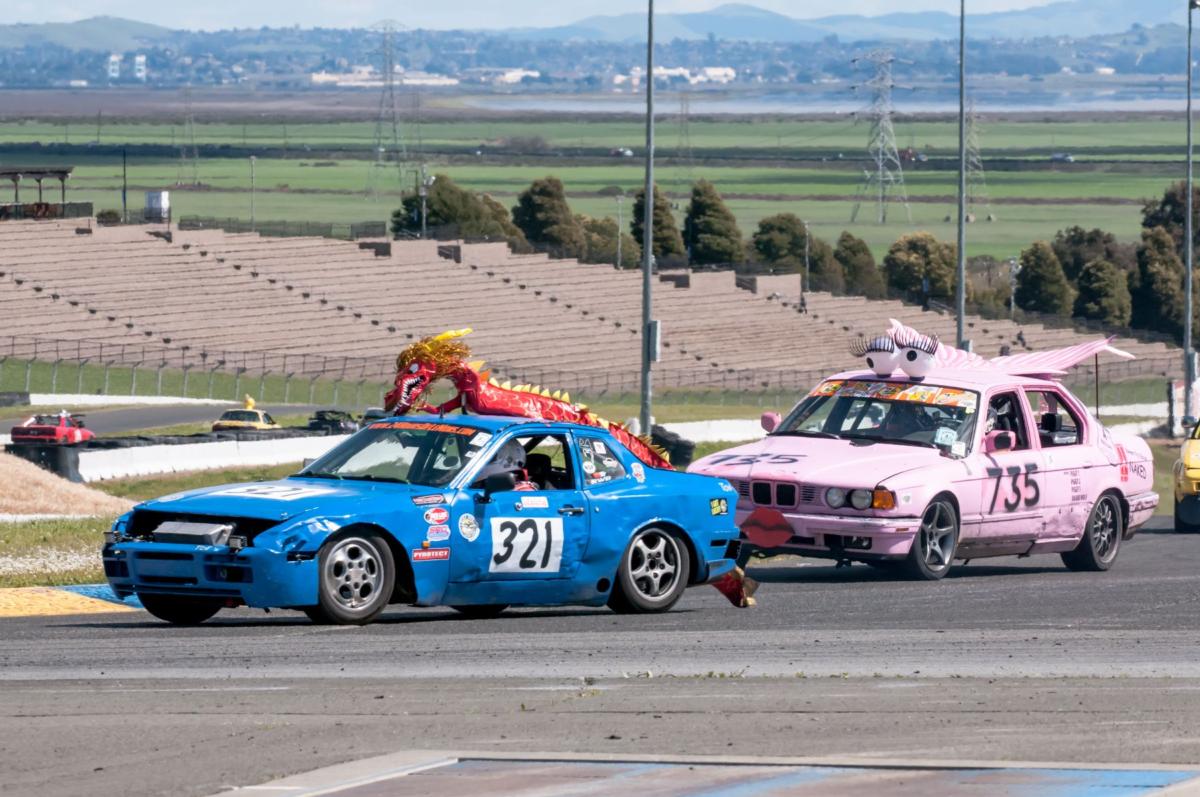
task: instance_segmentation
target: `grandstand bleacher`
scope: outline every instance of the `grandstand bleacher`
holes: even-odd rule
[[[640,355],[641,277],[638,272],[509,252],[503,243],[445,245],[434,241],[393,241],[389,248],[318,238],[274,238],[216,230],[172,231],[171,241],[161,237],[162,225],[99,227],[64,221],[0,223],[0,356],[75,359],[153,364],[390,381],[395,353],[411,340],[450,328],[473,327],[472,345],[500,378],[593,394],[636,390]],[[748,390],[805,388],[821,375],[853,365],[848,344],[853,337],[881,332],[890,317],[953,341],[955,318],[901,303],[808,292],[805,314],[797,310],[798,276],[758,276],[756,292],[739,288],[733,272],[693,272],[682,278],[663,273],[655,291],[655,316],[663,322],[664,338],[657,379],[659,386]],[[1092,338],[1094,333],[971,316],[967,331],[981,355],[1056,347]],[[1122,338],[1116,343],[1160,371],[1181,359],[1164,343]]]

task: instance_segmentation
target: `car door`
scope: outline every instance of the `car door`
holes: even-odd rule
[[[1044,482],[1044,463],[1037,436],[1033,432],[1026,402],[1018,387],[995,392],[989,398],[987,418],[994,430],[1011,434],[1014,443],[1012,449],[991,451],[981,450],[984,477],[981,483],[981,526],[977,542],[981,549],[980,553],[1025,553],[1042,534],[1046,486]]]
[[[572,457],[570,435],[549,431],[524,428],[504,437],[492,450],[493,459],[509,440],[515,440],[529,456],[550,457],[553,478],[536,484],[529,481],[526,467],[517,475],[518,489],[485,495],[482,484],[476,481],[466,490],[468,502],[461,507],[469,519],[459,516],[457,520],[459,535],[455,540],[452,564],[452,581],[511,581],[544,582],[573,577],[586,550],[590,532],[590,522],[584,496],[578,488],[578,471]],[[474,473],[486,471],[487,460]]]
[[[1083,422],[1082,411],[1061,389],[1048,387],[1026,388],[1025,393],[1043,453],[1046,484],[1046,539],[1077,539],[1081,536],[1095,496],[1089,494],[1089,487],[1094,481],[1087,472],[1100,463],[1096,449],[1085,440],[1087,428]]]

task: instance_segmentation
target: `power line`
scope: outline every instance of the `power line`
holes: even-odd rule
[[[386,171],[394,163],[398,183],[403,179],[404,165],[408,158],[406,146],[402,133],[401,119],[395,91],[395,73],[396,69],[394,35],[399,24],[389,20],[377,23],[371,27],[381,35],[380,54],[382,85],[374,136],[374,160],[368,174],[367,194],[377,196]]]
[[[981,127],[974,100],[968,100],[966,114],[967,184],[967,203],[968,221],[978,220],[981,207],[985,211],[987,220],[992,221],[996,219],[991,209],[980,145],[980,137]]]
[[[196,142],[195,120],[192,102],[192,91],[190,86],[184,88],[185,119],[183,135],[180,145],[180,158],[177,173],[177,185],[188,185],[195,186],[199,185],[198,170],[198,148]],[[190,183],[185,181],[190,175]]]
[[[874,168],[864,171],[864,178],[858,190],[851,218],[852,223],[856,221],[862,205],[865,201],[874,201],[877,206],[877,220],[880,225],[886,223],[888,203],[897,199],[902,202],[910,225],[912,220],[893,123],[893,70],[894,56],[890,50],[874,50],[855,60],[874,68],[874,76],[860,87],[871,92],[871,102],[860,115],[871,120],[868,152]]]

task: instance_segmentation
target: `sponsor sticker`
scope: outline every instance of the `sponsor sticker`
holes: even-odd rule
[[[208,495],[237,496],[289,501],[329,494],[334,492],[326,488],[283,485],[261,484],[250,484],[230,487]]]
[[[602,455],[608,452],[605,445],[602,441],[598,440],[593,440],[592,443],[594,451],[598,454]]]
[[[590,461],[585,461],[582,466],[584,473],[590,475],[594,474],[596,470],[594,463]]]
[[[712,516],[722,516],[728,514],[728,500],[724,498],[715,498],[710,500],[710,511]]]
[[[444,561],[450,558],[450,548],[430,548],[428,549],[411,549],[411,557],[413,562]]]
[[[634,479],[640,483],[645,483],[646,475],[644,466],[640,462],[636,462],[631,465],[631,471]],[[731,487],[725,486],[727,490],[732,491]]]
[[[470,514],[462,514],[458,521],[458,527],[460,535],[468,542],[474,542],[478,537],[480,533],[480,527],[478,522],[474,516]]]
[[[446,503],[445,495],[440,494],[428,494],[430,495],[412,496],[412,502],[418,506],[426,506]]]
[[[435,526],[445,524],[449,519],[450,515],[449,510],[442,506],[436,506],[426,510],[423,517],[426,524]]]
[[[544,496],[523,496],[520,500],[521,506],[525,508],[548,508],[548,499]]]
[[[473,447],[482,447],[488,443],[492,438],[492,434],[484,431],[480,431],[473,436],[469,442],[469,445]]]
[[[428,527],[426,539],[433,542],[444,541],[450,538],[451,532],[449,525],[433,525]]]
[[[720,484],[722,491],[733,493],[735,490],[729,482],[725,481],[721,481]]]
[[[479,431],[475,428],[456,426],[451,424],[420,422],[396,421],[385,421],[371,424],[370,429],[391,429],[438,432],[468,436],[473,436]]]

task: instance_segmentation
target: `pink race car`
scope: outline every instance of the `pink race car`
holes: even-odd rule
[[[730,480],[739,495],[736,516],[745,542],[764,553],[788,553],[901,568],[918,579],[940,580],[956,559],[1057,552],[1070,570],[1106,571],[1115,562],[1121,544],[1151,517],[1160,499],[1153,489],[1153,461],[1143,439],[1111,433],[1053,376],[1103,350],[1128,357],[1102,341],[1050,352],[1024,354],[990,360],[945,346],[894,321],[889,334],[856,344],[855,354],[865,357],[870,370],[841,373],[821,383],[785,417],[764,413],[765,440],[711,455],[694,463],[689,470]]]

